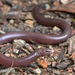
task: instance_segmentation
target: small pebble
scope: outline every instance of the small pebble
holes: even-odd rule
[[[39,66],[44,67],[42,68],[47,68],[48,66],[46,61],[44,60],[38,60],[37,62]]]
[[[52,45],[49,45],[49,48],[52,49],[53,49]]]
[[[14,4],[18,4],[19,1],[17,0],[12,0]]]
[[[74,75],[71,73],[67,74],[70,75]]]
[[[30,24],[33,25],[33,21],[30,20],[26,20],[25,22],[26,24]]]
[[[61,74],[59,70],[52,69],[54,70],[51,71],[55,74],[60,75]]]
[[[21,68],[18,70],[21,72],[23,72],[23,69]]]
[[[60,27],[59,29],[56,25],[55,27],[54,25],[53,30],[54,32],[58,31],[56,32],[60,31]]]
[[[50,18],[52,16],[48,15],[44,15],[45,18]]]
[[[20,58],[25,57],[27,56],[24,52],[23,54],[19,54],[18,56],[19,58],[22,57]]]
[[[12,19],[8,21],[11,23],[9,24],[14,24],[14,20]]]
[[[34,4],[38,4],[37,0],[32,0],[33,5]]]
[[[10,54],[9,53],[5,53],[5,56],[10,57]]]
[[[38,48],[45,48],[42,46],[38,46]]]
[[[19,53],[19,50],[17,49],[13,49],[13,52],[17,54]]]
[[[49,4],[45,4],[46,8],[46,9],[50,9],[50,5]]]
[[[50,67],[48,67],[47,70],[49,72],[53,69]]]
[[[68,3],[68,0],[60,0],[61,3],[64,4]]]
[[[13,48],[20,48],[24,46],[25,45],[25,41],[20,39],[15,39],[13,43]]]
[[[51,65],[51,61],[49,60],[47,60],[47,65]]]
[[[26,19],[34,20],[32,19],[34,19],[31,12],[28,12],[25,18]]]
[[[67,67],[69,68],[67,68],[68,72],[72,73],[70,72],[72,72],[72,68]]]
[[[27,75],[27,73],[25,72],[22,73],[25,75]]]
[[[50,57],[50,61],[52,61],[53,63],[54,59],[53,57],[52,57]]]
[[[54,59],[57,60],[58,56],[57,57],[55,54]]]
[[[18,24],[16,23],[13,24],[15,25],[13,26],[18,27]]]
[[[24,13],[27,9],[24,7],[21,8]]]
[[[39,58],[42,59],[44,60],[45,59],[43,55],[42,57]]]
[[[52,67],[55,67],[56,65],[56,61],[53,61],[52,63]]]
[[[12,57],[14,57],[14,54],[12,53],[9,55]]]
[[[28,27],[33,28],[33,24],[34,22],[30,20],[26,20],[25,23],[25,25],[30,26]]]
[[[32,63],[27,66],[35,68],[37,67],[37,64],[33,63]]]
[[[38,68],[34,70],[35,73],[40,74],[41,72],[42,71]]]
[[[53,5],[55,6],[59,6],[59,2],[57,1],[58,0],[54,1]]]

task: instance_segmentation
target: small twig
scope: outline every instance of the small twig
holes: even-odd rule
[[[12,63],[11,67],[5,74],[6,75],[7,75],[15,68],[12,68],[13,66],[13,62],[14,64],[13,60]]]
[[[11,67],[5,74],[6,75],[8,75],[14,68]]]
[[[26,43],[25,46],[30,52],[33,52],[34,51],[30,45],[31,44]]]
[[[21,50],[27,54],[27,55],[31,53],[27,51],[29,50],[23,48],[22,46],[21,49]]]
[[[2,54],[8,50],[12,47],[12,45],[8,45],[6,46],[0,50],[0,51]]]
[[[7,45],[8,44],[2,44],[4,45],[0,45],[0,47],[3,47]]]

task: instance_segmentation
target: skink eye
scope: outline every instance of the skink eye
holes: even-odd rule
[[[48,53],[49,52],[53,53],[55,51],[53,50],[47,50],[44,52]]]
[[[49,50],[44,51],[47,52],[49,52]]]

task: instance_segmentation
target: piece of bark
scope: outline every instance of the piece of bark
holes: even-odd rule
[[[70,38],[69,41],[68,53],[70,56],[72,53],[75,49],[75,36],[74,36]]]
[[[69,45],[68,50],[68,54],[71,55],[73,50],[73,37],[70,41],[69,39]]]
[[[2,16],[2,18],[9,19],[24,19],[24,16],[19,14],[20,15],[15,15],[13,14],[9,15],[11,14],[6,14]]]
[[[20,30],[15,28],[5,25],[1,25],[1,30],[7,32],[19,31],[22,31]]]
[[[7,13],[2,15],[2,18],[7,19],[24,19],[24,16],[26,13],[15,11],[11,11],[13,12],[9,12]]]
[[[67,42],[60,43],[59,46],[68,46],[69,45],[69,41],[65,41]]]
[[[20,15],[9,15],[5,14],[5,16],[4,14],[2,18],[9,19],[24,19],[24,16]]]
[[[70,60],[66,60],[56,65],[56,68],[59,69],[64,69],[72,62]]]
[[[59,55],[56,62],[59,63],[61,62],[63,58],[67,51],[66,47],[64,50],[63,49],[60,55]]]
[[[65,42],[60,44],[58,45],[60,46],[68,46],[68,54],[71,55],[75,48],[75,36],[74,36],[70,38]]]

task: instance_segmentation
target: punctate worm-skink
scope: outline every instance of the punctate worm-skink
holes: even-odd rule
[[[54,52],[53,51],[53,50],[41,48],[39,49],[38,49],[33,52],[26,57],[22,58],[11,58],[7,57],[2,54],[0,54],[0,64],[5,65],[3,66],[8,66],[19,67],[26,66],[33,62],[34,61],[39,57],[46,55],[48,55]]]
[[[38,43],[47,44],[54,44],[59,43],[64,41],[71,36],[71,29],[70,25],[66,22],[62,20],[56,19],[52,19],[44,18],[40,13],[40,12],[44,7],[44,5],[40,4],[42,5],[38,5],[34,7],[33,11],[33,15],[36,20],[40,23],[44,25],[50,26],[54,27],[52,26],[57,26],[62,29],[63,33],[62,31],[62,34],[57,36],[58,35],[54,35],[40,34],[32,32],[20,32],[22,31],[17,32],[5,33],[7,34],[0,35],[0,45],[4,43],[11,42],[15,39],[22,39],[28,42],[30,42],[30,40],[31,40]],[[52,50],[43,49],[40,49],[36,50],[32,53],[26,57],[24,58],[17,59],[11,58],[9,58],[1,54],[0,55],[0,64],[7,66],[11,66],[13,64],[14,67],[20,67],[29,65],[29,64],[37,59],[35,58],[39,58],[38,57],[50,54],[54,51]]]

